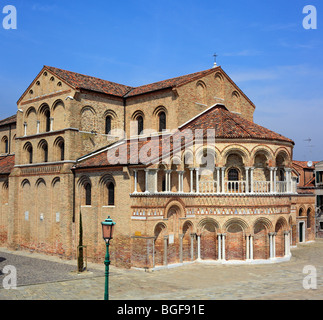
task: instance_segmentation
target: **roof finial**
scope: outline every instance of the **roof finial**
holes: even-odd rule
[[[217,55],[215,52],[213,56],[214,58],[214,64],[213,68],[217,67],[216,59],[218,55]]]

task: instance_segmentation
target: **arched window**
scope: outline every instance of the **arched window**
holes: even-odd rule
[[[31,164],[33,163],[33,148],[30,142],[28,142],[24,145],[24,149],[23,147],[25,154],[25,162]]]
[[[32,164],[33,162],[33,147],[31,146],[27,149],[28,155],[29,164]]]
[[[0,150],[4,153],[9,153],[9,141],[6,135],[2,140],[2,150]]]
[[[62,137],[58,137],[55,141],[53,145],[53,160],[56,161],[64,161],[65,159],[65,145],[64,140]]]
[[[163,111],[159,113],[159,132],[163,132],[162,131],[166,130],[166,116],[165,111],[164,113]]]
[[[112,127],[112,120],[111,116],[107,116],[105,122],[105,134],[110,134]]]
[[[228,173],[228,180],[231,181],[238,181],[239,179],[239,173],[237,169],[230,169]]]
[[[236,169],[233,168],[228,171],[228,181],[239,181],[239,173],[237,169]],[[230,183],[228,186],[228,188],[230,191],[233,190],[237,191],[239,188],[238,183]]]
[[[138,135],[142,134],[142,133],[144,129],[144,121],[142,116],[138,116],[137,119],[138,131]]]
[[[48,110],[46,110],[44,114],[46,119],[46,132],[49,132],[50,130],[50,121],[51,123],[50,116],[50,111]]]
[[[39,147],[41,151],[41,162],[48,162],[48,145],[46,141],[44,140],[42,140],[39,145]]]
[[[115,187],[114,183],[110,182],[108,186],[108,205],[114,206],[115,204]]]
[[[85,186],[85,205],[91,205],[91,184],[89,183],[88,182]]]
[[[60,160],[63,161],[65,160],[65,145],[63,140],[59,145],[60,153]]]

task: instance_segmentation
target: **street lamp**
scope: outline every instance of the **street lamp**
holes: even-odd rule
[[[110,241],[113,237],[113,233],[114,225],[117,224],[111,220],[110,216],[103,222],[101,222],[102,226],[103,239],[105,240],[106,244],[106,254],[104,263],[106,267],[105,270],[105,289],[104,300],[109,300],[109,267],[110,263],[109,248]]]

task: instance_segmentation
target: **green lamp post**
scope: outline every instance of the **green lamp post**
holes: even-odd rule
[[[109,249],[110,241],[113,237],[113,232],[114,226],[116,223],[109,217],[103,222],[101,222],[102,226],[103,239],[105,240],[106,244],[106,254],[104,263],[106,267],[105,270],[105,289],[104,300],[109,300],[109,268],[110,262]]]

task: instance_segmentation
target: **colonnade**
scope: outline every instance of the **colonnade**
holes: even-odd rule
[[[270,193],[274,194],[279,193],[291,193],[295,192],[292,182],[291,169],[289,168],[284,168],[285,172],[285,181],[277,181],[277,167],[269,167],[270,173],[270,181],[254,181],[254,171],[255,167],[245,167],[245,180],[237,181],[229,181],[225,179],[225,175],[226,167],[215,167],[216,176],[216,180],[211,182],[212,186],[205,188],[200,187],[207,182],[202,182],[200,178],[201,173],[204,168],[199,167],[197,168],[189,168],[189,193],[213,193],[217,194],[234,193]],[[147,168],[145,169],[140,169],[145,171],[145,188],[144,193],[158,193],[158,171],[164,169],[155,169]],[[178,175],[178,179],[177,193],[184,193],[184,175],[185,171],[181,170],[164,170],[165,176],[165,189],[161,192],[168,193],[172,192],[172,172],[176,172]],[[134,193],[138,192],[138,169],[133,169],[134,181]]]

